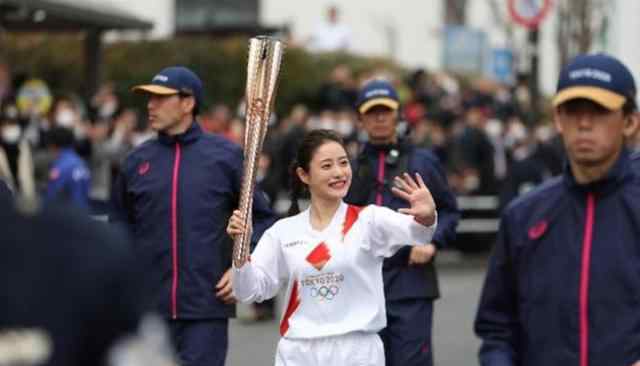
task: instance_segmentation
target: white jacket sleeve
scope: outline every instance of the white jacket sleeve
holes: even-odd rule
[[[415,221],[413,216],[400,213],[386,207],[371,205],[365,209],[369,228],[367,240],[364,241],[365,249],[371,250],[374,255],[378,256],[389,257],[395,254],[402,246],[411,245],[425,245],[431,242],[432,238],[437,226],[437,214],[436,221],[430,226],[425,226]]]
[[[272,227],[263,234],[251,256],[251,259],[240,268],[233,268],[232,285],[235,297],[239,301],[244,303],[255,302],[260,302],[273,297],[278,293],[281,283],[286,283],[287,277],[286,264],[282,256],[280,242]]]

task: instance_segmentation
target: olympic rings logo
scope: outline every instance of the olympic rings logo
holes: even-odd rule
[[[340,290],[338,286],[334,285],[330,285],[330,286],[312,287],[310,292],[312,297],[317,298],[321,300],[333,300],[338,294]]]

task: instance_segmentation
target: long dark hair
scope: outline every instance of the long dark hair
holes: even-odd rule
[[[289,169],[291,181],[291,191],[290,195],[291,203],[287,216],[297,215],[300,211],[298,200],[308,193],[306,184],[301,181],[296,171],[298,167],[302,168],[305,172],[309,173],[310,162],[318,148],[328,142],[335,142],[341,145],[346,150],[343,139],[335,131],[326,129],[318,129],[307,132],[298,148],[296,156]]]

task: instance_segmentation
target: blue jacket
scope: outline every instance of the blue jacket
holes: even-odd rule
[[[235,307],[224,304],[215,297],[215,286],[231,263],[232,242],[226,233],[226,225],[233,210],[237,208],[243,165],[243,154],[240,147],[219,136],[203,132],[195,121],[185,133],[173,137],[162,134],[140,146],[129,155],[125,162],[113,195],[114,211],[110,221],[119,221],[127,224],[133,236],[139,257],[151,261],[157,286],[155,304],[160,312],[174,319],[202,319],[225,318],[233,316]],[[254,238],[258,237],[276,220],[267,203],[265,197],[260,191],[256,191],[253,201],[253,212]]]
[[[626,149],[604,179],[587,185],[578,185],[567,167],[565,173],[511,203],[504,211],[496,243],[489,265],[475,323],[475,332],[482,340],[479,357],[482,365],[500,366],[579,365],[581,357],[587,358],[589,366],[626,366],[640,360],[640,217],[640,176],[631,166]]]
[[[49,171],[49,178],[44,198],[45,204],[59,200],[67,201],[78,207],[88,209],[89,204],[88,200],[88,196],[90,184],[90,172],[85,162],[71,147],[67,149],[63,149],[53,163]]]
[[[401,143],[394,145],[378,146],[366,143],[353,165],[354,174],[352,186],[345,201],[358,205],[375,204],[381,199],[381,205],[397,210],[409,206],[406,201],[394,195],[391,191],[394,176],[407,172],[411,174],[419,173],[433,196],[438,212],[438,225],[432,241],[440,249],[455,240],[456,228],[460,216],[455,198],[448,186],[446,176],[436,156],[426,149],[417,148],[407,143]],[[411,247],[407,246],[390,258],[385,260],[383,267],[386,300],[398,300],[416,298],[437,298],[439,294],[438,282],[433,261],[425,266],[408,266]]]

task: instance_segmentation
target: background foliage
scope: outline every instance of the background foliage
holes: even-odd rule
[[[140,105],[142,99],[129,93],[129,88],[134,85],[147,82],[163,67],[171,65],[184,65],[191,68],[202,77],[205,87],[205,105],[222,102],[235,106],[244,93],[246,74],[246,63],[248,39],[240,38],[221,40],[202,37],[155,41],[119,42],[104,45],[102,79],[115,82],[117,91],[127,105]],[[62,93],[72,92],[80,94],[84,89],[83,39],[81,35],[58,35],[38,34],[34,35],[13,35],[2,37],[0,54],[9,61],[15,74],[24,77],[36,77],[44,79],[55,92]],[[287,48],[281,71],[281,78],[276,107],[279,114],[288,111],[292,104],[301,102],[314,107],[316,93],[336,65],[343,63],[349,65],[356,75],[378,68],[400,71],[398,66],[385,59],[367,58],[340,53],[316,55],[299,48]]]

